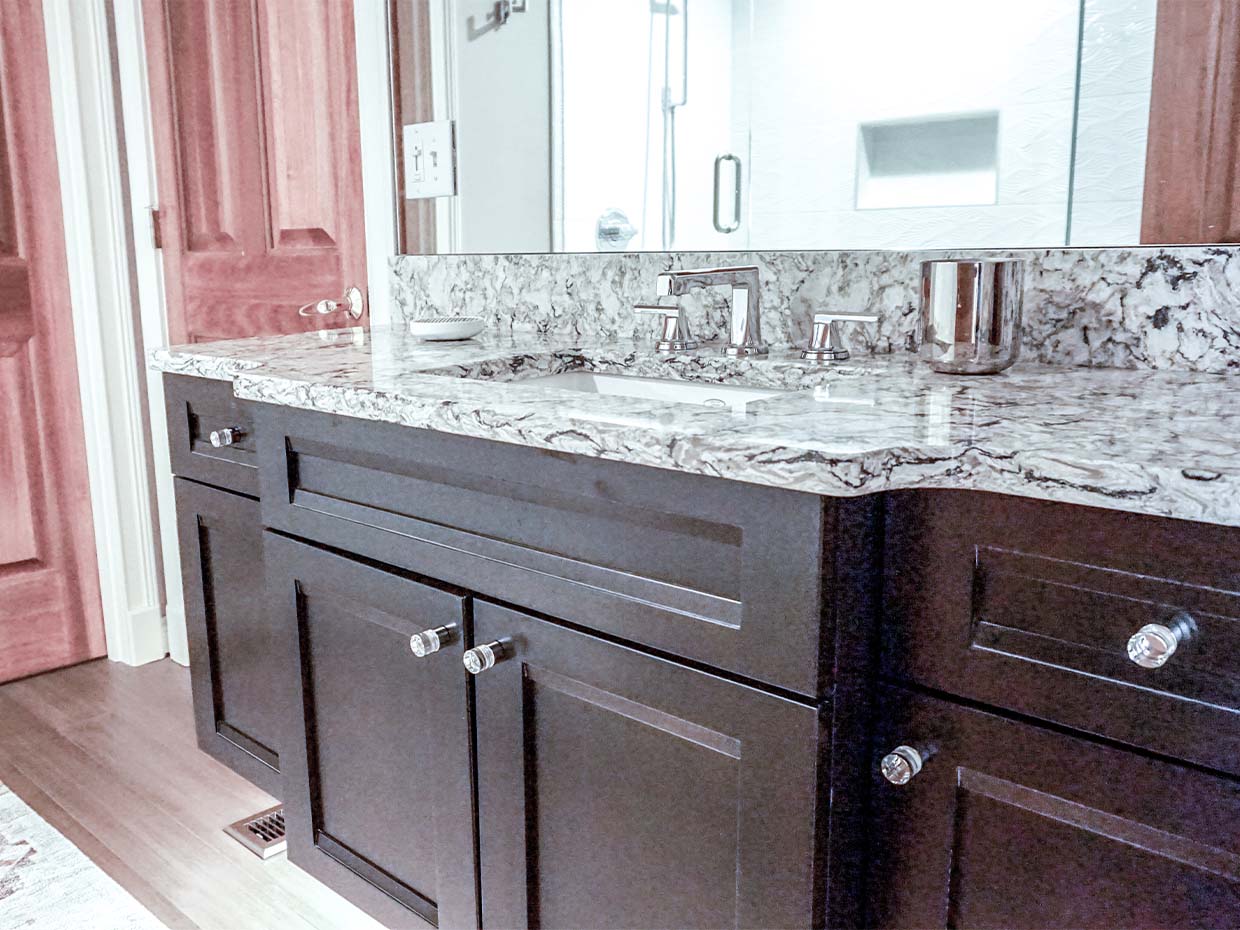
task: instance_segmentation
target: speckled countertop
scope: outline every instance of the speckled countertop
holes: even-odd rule
[[[827,495],[848,496],[905,488],[957,488],[981,490],[1240,526],[1240,375],[1054,367],[1023,362],[999,377],[967,378],[933,373],[906,355],[859,359],[845,366],[821,369],[783,353],[756,362],[723,358],[711,347],[670,358],[655,355],[649,343],[594,343],[536,336],[484,337],[461,343],[420,343],[399,329],[354,330],[219,342],[156,350],[150,360],[157,370],[231,381],[239,398]],[[531,377],[578,369],[778,388],[791,391],[735,410],[592,394],[522,382]]]

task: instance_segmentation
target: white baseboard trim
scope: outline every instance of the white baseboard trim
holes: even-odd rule
[[[149,608],[130,612],[118,626],[124,632],[115,644],[109,642],[109,659],[126,665],[137,666],[161,660],[168,655],[168,644],[163,613],[160,609]]]

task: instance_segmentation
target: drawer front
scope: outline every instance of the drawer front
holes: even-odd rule
[[[249,405],[237,400],[229,382],[176,375],[164,375],[164,386],[172,469],[174,474],[254,496],[258,495],[258,468],[255,433]],[[233,430],[233,442],[219,448],[210,442],[212,431]]]
[[[1176,928],[1233,927],[1240,907],[1240,783],[1234,780],[890,687],[882,692],[875,748],[870,761],[872,784],[871,865],[867,876],[868,926],[879,928]],[[891,784],[881,773],[881,759],[901,745],[923,758],[921,769],[903,784]]]
[[[464,596],[276,534],[264,533],[272,610],[289,632],[286,661],[300,685],[286,708],[291,733],[283,758],[290,860],[392,927],[435,926],[460,930],[478,927],[473,825],[468,689],[462,656],[468,631],[469,603]],[[437,651],[414,655],[410,637],[425,630],[442,630]]]
[[[991,495],[941,492],[893,495],[888,506],[883,665],[887,674],[1240,775],[1240,530]],[[1129,656],[1130,641],[1149,624],[1171,631],[1175,649],[1160,667],[1145,667]],[[1147,648],[1159,643],[1147,635]]]
[[[258,405],[265,525],[354,552],[665,651],[803,693],[818,694],[827,658],[822,648],[823,505],[816,497],[401,427]]]

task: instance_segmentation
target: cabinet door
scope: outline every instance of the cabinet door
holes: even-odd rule
[[[287,690],[280,680],[289,673],[276,619],[269,614],[265,600],[260,505],[255,499],[176,478],[175,488],[196,728],[200,747],[274,796],[283,797],[279,754],[283,738],[281,706]]]
[[[818,714],[815,708],[504,608],[479,602],[475,609],[475,644],[499,643],[499,662],[477,675],[478,802],[483,925],[494,928],[628,928],[811,927],[820,924],[817,824],[826,793],[819,794]]]
[[[1240,782],[891,688],[883,697],[875,762],[869,926],[912,928],[1163,928],[1235,926],[1240,907]],[[926,757],[921,771],[903,785],[890,784],[879,773],[881,756],[903,743]]]
[[[404,575],[268,532],[264,538],[272,601],[289,631],[290,663],[299,670],[300,686],[292,703],[290,736],[285,754],[287,830],[291,860],[392,927],[418,926],[416,915],[441,928],[477,927],[467,676],[461,661],[469,604],[463,595],[425,584]],[[439,650],[419,657],[410,649],[413,634],[439,629]]]

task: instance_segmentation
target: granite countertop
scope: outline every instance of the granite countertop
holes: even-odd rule
[[[1240,527],[1240,374],[1055,367],[1023,362],[999,376],[967,378],[933,373],[908,355],[880,356],[824,369],[779,352],[759,361],[727,359],[710,347],[670,358],[656,355],[649,343],[576,341],[560,337],[488,335],[462,343],[421,343],[394,327],[247,339],[155,350],[150,363],[156,370],[230,381],[239,398],[826,495],[849,496],[906,488],[976,489]],[[778,388],[792,391],[736,410],[593,394],[522,383],[526,378],[578,369]]]

